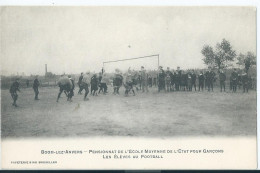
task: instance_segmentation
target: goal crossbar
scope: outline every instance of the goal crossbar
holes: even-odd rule
[[[153,55],[145,56],[133,58],[123,59],[118,60],[108,61],[103,62],[103,66],[104,68],[104,64],[109,63],[123,61],[131,60],[138,59],[146,58],[153,57],[157,57],[158,59],[158,68],[159,66],[159,54],[157,54]]]

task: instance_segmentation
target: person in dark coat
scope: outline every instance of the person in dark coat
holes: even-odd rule
[[[188,73],[187,76],[187,89],[188,91],[192,91],[192,77],[190,73]]]
[[[208,89],[209,92],[211,88],[211,91],[213,91],[213,83],[215,80],[215,73],[213,72],[211,67],[209,67],[209,69],[205,74],[206,81]]]
[[[153,80],[153,84],[156,88],[157,84],[157,77],[154,77]]]
[[[81,93],[83,89],[82,81],[83,77],[83,73],[82,72],[79,78],[78,83],[79,89],[78,94],[83,94]]]
[[[159,67],[158,78],[158,92],[162,91],[160,90],[165,90],[165,73],[162,67],[162,66]]]
[[[142,92],[146,92],[144,91],[148,92],[148,75],[146,71],[142,65],[141,67],[141,74],[140,72],[141,76],[141,80]]]
[[[174,91],[174,87],[176,79],[176,74],[174,70],[172,70],[171,74],[170,78],[171,76],[171,91]]]
[[[116,70],[116,73],[113,79],[113,81],[114,93],[112,94],[119,94],[119,90],[123,83],[123,77],[120,73],[119,70]]]
[[[9,91],[13,100],[13,101],[12,105],[16,107],[17,107],[16,100],[17,102],[18,96],[17,91],[21,92],[20,91],[19,86],[20,85],[19,82],[19,78],[16,78],[14,82],[12,84]]]
[[[185,72],[184,71],[181,75],[181,86],[183,91],[188,90],[188,83],[187,85],[188,79],[188,74]]]
[[[202,71],[201,71],[198,77],[199,83],[199,91],[202,90],[203,92],[204,87],[205,77]]]
[[[229,79],[230,81],[230,92],[233,88],[233,83],[231,82],[233,82],[232,78],[232,74]]]
[[[148,75],[148,84],[151,89],[152,86],[152,77],[149,73]]]
[[[97,92],[98,89],[98,85],[99,81],[98,80],[100,79],[98,79],[96,74],[94,74],[91,79],[91,93],[94,97],[96,95],[97,96],[96,90]]]
[[[38,88],[40,84],[38,78],[38,76],[36,76],[36,78],[34,80],[33,85],[33,89],[35,94],[35,98],[33,99],[38,100],[39,100],[38,96],[39,92]]]
[[[237,84],[239,90],[242,85],[242,75],[238,73],[238,77]]]
[[[209,86],[208,87],[209,83],[209,70],[207,70],[204,74],[205,80],[205,84],[204,82],[205,86],[204,84],[206,90]]]
[[[29,78],[28,80],[27,78],[26,83],[27,89],[29,86]]]
[[[179,91],[180,89],[181,81],[182,71],[181,70],[177,70],[177,72],[175,78],[175,87],[176,91]]]
[[[98,81],[100,85],[101,82],[103,73],[101,72],[99,72]]]
[[[223,70],[221,70],[219,74],[219,78],[221,91],[222,93],[222,89],[223,89],[225,93],[225,86],[226,76]]]
[[[167,92],[171,91],[171,78],[172,74],[169,67],[167,67],[167,69],[165,73],[165,78],[166,88]]]
[[[141,71],[139,71],[136,75],[136,81],[137,85],[136,83],[136,89],[137,91],[142,89],[142,85],[141,76]]]
[[[235,92],[236,92],[237,88],[238,76],[238,74],[235,68],[231,74],[232,80],[232,91]]]
[[[241,78],[243,87],[243,91],[244,93],[247,92],[248,94],[248,86],[249,80],[247,72],[246,74],[246,69],[245,71],[242,75]]]
[[[99,74],[98,79],[98,85],[99,89],[98,93],[100,93],[101,90],[104,94],[104,89],[103,85],[101,86],[102,75],[103,73],[102,72],[103,68]]]
[[[193,69],[191,74],[192,84],[192,88],[194,85],[195,92],[196,90],[196,81],[197,77],[194,70]]]
[[[248,74],[248,87],[249,89],[253,89],[253,79],[250,74],[249,76]]]

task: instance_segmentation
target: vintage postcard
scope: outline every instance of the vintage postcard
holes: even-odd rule
[[[257,163],[257,24],[256,6],[251,6],[0,6],[0,32],[1,42],[0,46],[1,68],[1,155],[2,169],[89,169],[138,170],[201,169],[257,169]]]

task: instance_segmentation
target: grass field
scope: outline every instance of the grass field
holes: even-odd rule
[[[223,93],[219,92],[219,88],[216,88],[214,92],[185,92],[157,93],[157,88],[152,88],[149,93],[144,93],[138,92],[135,96],[123,97],[123,88],[120,89],[122,95],[113,95],[110,88],[109,95],[89,96],[89,101],[83,101],[83,95],[77,95],[78,88],[76,88],[73,102],[67,102],[64,93],[58,104],[56,100],[58,92],[58,87],[54,88],[39,88],[39,101],[34,101],[34,93],[32,88],[21,89],[17,104],[20,106],[16,108],[11,105],[12,101],[10,94],[8,90],[1,90],[1,110],[2,138],[33,137],[80,137],[103,136],[165,137],[186,136],[241,136],[256,135],[256,91],[251,91],[248,93],[244,93],[240,90],[236,93],[227,92]]]

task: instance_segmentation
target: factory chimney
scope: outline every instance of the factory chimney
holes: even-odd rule
[[[45,77],[47,74],[47,64],[45,64]]]

